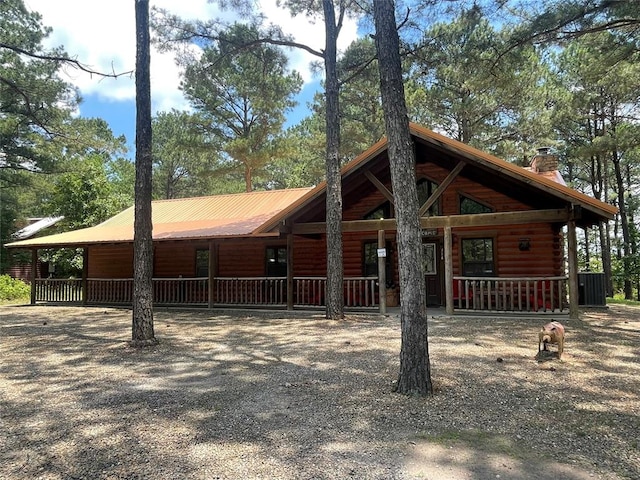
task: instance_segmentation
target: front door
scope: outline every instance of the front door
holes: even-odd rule
[[[425,280],[427,305],[432,306],[439,306],[442,304],[441,299],[441,293],[439,269],[440,247],[437,242],[430,241],[422,243],[422,254]]]

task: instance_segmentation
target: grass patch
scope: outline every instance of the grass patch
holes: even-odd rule
[[[420,433],[416,435],[417,439],[423,440],[441,445],[447,447],[460,446],[488,453],[508,456],[512,458],[525,459],[537,458],[530,449],[520,445],[506,436],[502,435],[475,429],[470,430],[454,431],[446,431],[433,435]]]
[[[640,308],[640,301],[634,300],[627,300],[621,295],[617,295],[613,298],[609,297],[608,296],[606,300],[607,304],[614,304],[630,306]]]

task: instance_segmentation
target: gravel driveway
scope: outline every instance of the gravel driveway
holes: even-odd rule
[[[408,397],[391,392],[398,369],[400,327],[397,316],[351,315],[343,322],[327,321],[321,314],[166,310],[155,312],[156,347],[139,350],[129,347],[131,316],[130,310],[33,306],[0,308],[0,479],[426,479],[430,480],[539,479],[640,479],[640,309],[613,305],[609,310],[586,312],[578,322],[561,319],[567,329],[564,358],[536,360],[538,329],[550,318],[430,317],[430,354],[436,394],[430,398]]]

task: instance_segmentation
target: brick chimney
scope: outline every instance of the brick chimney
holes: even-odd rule
[[[533,172],[540,173],[554,171],[558,170],[558,157],[551,153],[551,147],[542,147],[538,148],[538,152],[533,158],[530,165]]]

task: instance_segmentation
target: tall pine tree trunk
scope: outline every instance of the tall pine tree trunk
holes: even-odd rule
[[[152,220],[151,213],[152,185],[152,148],[150,74],[149,0],[135,0],[136,28],[136,153],[135,159],[136,167],[134,235],[134,275],[132,333],[132,345],[142,346],[155,344],[153,317],[153,290],[152,286],[153,264]]]
[[[329,0],[323,0],[326,37],[325,57],[326,91],[326,179],[327,183],[326,194],[327,276],[326,307],[326,317],[330,319],[339,319],[344,317],[342,225],[342,199],[339,150],[340,144],[339,87],[337,72],[337,42],[338,32],[333,1]]]
[[[621,165],[621,160],[616,149],[612,153],[612,161],[614,169],[615,178],[617,189],[618,205],[623,241],[622,245],[623,257],[624,289],[625,300],[633,300],[632,289],[632,272],[631,241],[631,237],[627,213],[626,196],[626,187],[624,181]]]
[[[422,260],[421,233],[415,171],[415,157],[410,131],[404,93],[398,35],[395,21],[394,4],[392,0],[374,0],[375,38],[379,64],[381,92],[388,143],[392,185],[396,210],[398,255],[401,299],[401,337],[400,370],[396,388],[399,393],[426,395],[433,394],[428,347],[426,297]]]

